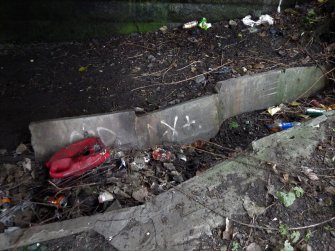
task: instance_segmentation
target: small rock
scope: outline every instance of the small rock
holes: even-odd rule
[[[134,109],[135,113],[144,113],[145,111],[145,109],[140,107],[135,107]]]
[[[258,31],[259,30],[255,27],[252,27],[248,28],[249,32],[252,33],[257,33]]]
[[[31,170],[31,160],[28,158],[24,158],[24,162],[23,160],[22,165],[24,169],[25,170],[26,170],[30,172]]]
[[[201,84],[206,82],[206,79],[204,75],[201,75],[195,78],[195,83],[197,84]]]
[[[263,64],[259,63],[257,64],[256,64],[252,67],[255,69],[263,69],[265,66]]]
[[[5,155],[7,153],[7,149],[0,149],[0,155]]]
[[[156,61],[156,60],[155,56],[151,55],[149,55],[148,58],[148,60],[152,62]]]
[[[146,197],[148,197],[149,193],[148,194],[148,189],[145,187],[143,187],[138,190],[137,190],[132,193],[132,197],[137,201],[142,202],[144,202]]]
[[[106,209],[106,213],[107,212],[115,210],[121,209],[122,207],[119,201],[120,200],[114,200],[110,206]]]
[[[237,22],[233,20],[229,20],[229,25],[232,26],[237,26]]]
[[[184,179],[182,175],[176,175],[178,176],[174,176],[173,179],[175,181],[178,183],[180,183],[184,182]]]
[[[197,39],[193,37],[191,37],[187,38],[188,41],[192,43],[198,43],[198,40]]]
[[[280,50],[276,52],[278,53],[277,54],[281,56],[282,57],[283,57],[287,54],[286,53],[284,50]]]
[[[246,251],[262,251],[261,247],[256,243],[252,243],[250,244],[246,247]]]
[[[114,194],[121,197],[128,198],[128,199],[132,197],[126,193],[119,188],[120,187],[115,187],[113,191]]]
[[[20,155],[21,154],[28,150],[27,146],[25,144],[21,143],[16,149],[16,154]]]
[[[170,171],[175,171],[176,170],[175,166],[171,163],[163,163],[163,166]]]
[[[165,32],[166,34],[167,28],[168,30],[167,26],[163,26],[158,29],[164,34]]]

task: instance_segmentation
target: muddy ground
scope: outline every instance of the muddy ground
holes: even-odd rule
[[[294,9],[285,10],[281,15],[271,13],[275,18],[275,26],[257,26],[257,32],[252,32],[237,19],[237,26],[228,24],[228,20],[214,24],[212,29],[204,31],[198,29],[184,30],[180,28],[143,34],[133,34],[126,36],[114,36],[104,40],[93,39],[85,42],[39,43],[26,45],[8,44],[0,45],[0,114],[0,134],[1,138],[0,147],[8,151],[2,151],[0,161],[8,166],[1,169],[1,190],[7,190],[15,202],[34,201],[33,210],[16,218],[15,225],[24,227],[72,218],[140,204],[154,196],[208,169],[218,161],[232,158],[246,149],[251,142],[271,133],[266,126],[278,119],[289,121],[302,121],[300,107],[310,106],[311,99],[299,100],[300,105],[296,107],[288,106],[272,118],[265,110],[244,114],[225,121],[218,135],[208,142],[200,141],[181,146],[160,146],[176,155],[168,164],[152,159],[143,168],[130,163],[138,163],[155,149],[145,149],[141,152],[132,151],[121,154],[115,150],[111,162],[78,178],[49,183],[47,170],[39,163],[34,162],[33,151],[29,146],[30,138],[27,125],[32,121],[71,116],[108,112],[141,107],[147,112],[163,108],[201,96],[213,93],[216,82],[228,78],[275,69],[332,62],[334,53],[334,36],[326,25],[330,16],[324,12],[326,5],[307,5]],[[298,184],[308,194],[293,208],[286,209],[271,196],[267,200],[256,196],[260,191],[264,191],[266,184],[257,184],[251,192],[259,204],[268,208],[265,214],[251,221],[247,217],[241,221],[268,225],[275,219],[287,219],[286,224],[303,226],[329,219],[334,211],[334,162],[324,161],[334,155],[334,136],[332,123],[326,139],[313,154],[311,162],[301,164],[315,168],[322,177],[320,182],[310,182],[291,174],[288,180],[281,173],[273,177],[272,182],[276,184],[282,183],[283,189],[287,190]],[[284,238],[275,233],[235,225],[235,238],[226,240],[221,237],[224,227],[213,230],[213,239],[204,238],[199,250],[241,250],[254,242],[275,251]],[[316,228],[311,228],[312,236],[300,242],[311,245],[314,250],[335,250],[334,222]],[[49,250],[61,250],[66,247],[72,250],[80,250],[83,239],[88,240],[84,246],[88,250],[101,250],[99,238],[90,232],[59,241],[45,243]],[[326,105],[335,103],[335,89],[332,83],[327,90],[314,97]],[[66,208],[51,207],[47,196],[54,196],[56,191],[64,194],[68,199]],[[114,202],[98,203],[97,198],[100,191],[108,191],[115,196]],[[29,148],[22,154],[16,154],[15,149],[23,141]],[[23,169],[25,158],[32,159],[32,172]],[[312,7],[316,13],[315,17],[307,14]],[[127,166],[122,166],[122,157],[126,162]],[[301,240],[307,234],[301,231]],[[95,183],[84,187],[79,186]]]

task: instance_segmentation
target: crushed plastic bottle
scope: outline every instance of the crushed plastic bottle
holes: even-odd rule
[[[204,30],[206,30],[211,27],[212,27],[212,24],[207,22],[207,19],[206,18],[202,18],[198,25],[199,27],[200,28]]]
[[[268,125],[267,126],[268,129],[273,132],[278,132],[283,130],[287,130],[288,129],[296,126],[300,126],[302,124],[298,122],[286,122],[276,121],[274,124]]]

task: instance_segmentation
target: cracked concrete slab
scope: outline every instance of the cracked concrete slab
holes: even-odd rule
[[[324,87],[326,79],[323,75],[322,70],[316,67],[297,67],[284,70],[271,71],[250,76],[245,76],[224,81],[217,83],[217,89],[218,93],[190,101],[159,111],[137,117],[134,112],[128,111],[108,114],[51,120],[42,122],[31,123],[29,127],[32,135],[32,143],[37,160],[44,160],[59,149],[72,143],[88,135],[100,136],[106,145],[115,146],[119,148],[143,148],[165,143],[188,143],[200,138],[207,139],[215,136],[224,120],[235,115],[264,108],[293,100],[300,96],[306,96]]]
[[[316,147],[324,138],[326,127],[325,120],[335,120],[335,114],[326,114],[322,119],[317,118],[308,122],[301,126],[268,136],[253,143],[250,151],[242,154],[233,160],[227,160],[211,168],[205,172],[158,196],[140,206],[113,211],[89,217],[84,217],[57,223],[33,227],[9,234],[0,234],[0,249],[12,248],[62,237],[79,232],[92,230],[104,236],[111,246],[119,250],[191,250],[199,246],[201,236],[211,236],[211,229],[223,225],[226,217],[233,219],[248,213],[245,209],[245,201],[261,209],[260,201],[255,201],[250,196],[255,183],[263,183],[266,187],[269,170],[268,162],[280,162],[283,157],[290,161],[290,166],[285,167],[289,169],[299,168],[299,159],[303,157],[308,160],[311,149]],[[320,127],[316,127],[314,122],[319,123]]]

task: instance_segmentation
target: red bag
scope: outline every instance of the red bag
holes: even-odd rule
[[[50,169],[49,172],[51,178],[58,179],[64,178],[72,176],[78,176],[82,174],[86,171],[99,165],[105,162],[110,156],[109,148],[104,145],[101,140],[97,137],[91,137],[78,142],[61,149],[52,156],[46,164],[46,167]]]

